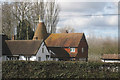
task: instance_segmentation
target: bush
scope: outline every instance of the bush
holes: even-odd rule
[[[118,63],[110,63],[94,62],[83,62],[75,61],[77,62],[73,61],[44,61],[40,62],[34,61],[6,61],[2,63],[2,69],[3,79],[14,78],[120,78],[118,74],[119,70],[120,64]]]

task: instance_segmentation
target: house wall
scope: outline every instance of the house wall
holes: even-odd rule
[[[112,63],[116,62],[120,63],[120,59],[119,61],[117,60],[106,60],[102,59],[101,61],[103,62],[107,62]]]
[[[58,61],[60,59],[56,58],[51,58],[51,61]]]
[[[29,57],[29,60],[32,61],[36,61],[36,56],[33,56]],[[26,57],[24,56],[19,56],[19,60],[25,60],[26,62]]]
[[[81,60],[79,61],[83,60],[81,61],[87,60],[88,56],[88,46],[84,33],[83,36],[77,48],[75,48],[75,52],[71,52],[70,49],[71,48],[64,48],[70,55],[72,57],[76,57],[74,58],[69,59],[71,60]],[[84,52],[82,54],[82,48],[84,48]]]
[[[45,42],[43,42],[40,47],[36,55],[36,58],[37,62],[39,59],[37,58],[41,57],[41,61],[46,61],[47,59],[46,60],[46,55],[49,55],[48,61],[49,60],[51,60],[50,56],[50,53],[49,53],[47,48],[45,44],[43,43]],[[42,53],[42,48],[44,48],[44,53]]]
[[[79,49],[75,48],[75,52],[71,52],[70,49],[71,48],[63,48],[69,53],[70,57],[75,57],[78,52],[78,50]],[[72,48],[74,48],[73,46]]]
[[[20,55],[19,60],[25,60],[26,62],[26,60],[25,56],[21,56]]]
[[[9,58],[11,57],[13,61],[14,60],[18,60],[17,56],[18,58],[18,56],[21,57],[19,55],[7,56],[8,55],[3,55],[2,57],[2,61],[12,60]]]
[[[5,61],[10,60],[7,56],[2,56],[2,61]],[[28,59],[31,61],[36,61],[36,56],[32,56]],[[24,56],[19,56],[19,60],[23,60],[26,61],[26,57]],[[14,59],[12,60],[16,60],[18,59],[14,58],[14,54],[13,57]],[[12,56],[11,55],[11,57],[12,57]]]
[[[76,59],[82,58],[86,58],[87,60],[88,56],[88,45],[84,35],[83,36],[78,47],[78,54],[76,55]],[[82,48],[84,48],[84,52],[82,54]]]
[[[36,59],[37,61],[36,56],[31,56],[30,61],[36,61]]]
[[[47,49],[46,45],[43,43],[45,42],[43,42],[40,47],[36,55],[37,56],[33,56],[29,57],[30,62],[31,61],[38,61],[38,57],[41,57],[41,61],[46,61],[47,59],[46,60],[46,55],[49,55],[49,56],[48,60],[52,60],[50,57],[50,55]],[[28,57],[24,56],[20,56],[18,55],[19,56],[19,60],[25,60],[26,62],[26,57],[28,60]],[[8,56],[2,56],[2,60],[5,61],[10,59],[6,57]],[[42,48],[44,48],[44,53],[42,53]],[[14,55],[13,54],[13,56],[14,56]],[[15,58],[15,60],[16,60],[16,59]]]
[[[75,52],[70,52],[70,48],[63,48],[69,53],[78,53],[77,47],[76,49],[75,47]]]
[[[6,56],[2,56],[2,61],[6,61]]]

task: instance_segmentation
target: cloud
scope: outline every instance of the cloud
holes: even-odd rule
[[[112,16],[107,20],[109,25],[114,26],[118,26],[118,16]]]
[[[104,8],[107,3],[103,2],[62,2],[61,4],[60,2],[62,12],[74,12],[85,13],[89,14],[87,13],[95,13],[99,11],[103,11]],[[102,6],[101,7],[101,5],[102,5]]]
[[[103,28],[104,27],[109,27],[107,28],[112,27],[117,27],[118,23],[118,16],[104,16],[100,15],[102,16],[97,16],[83,17],[69,17],[64,20],[59,22],[59,24],[62,24],[64,26],[69,25],[75,28],[75,29],[89,27],[87,28],[95,27],[99,27]]]
[[[118,8],[115,2],[62,2],[61,5],[61,7],[60,20],[58,24],[59,28],[62,27],[66,27],[64,26],[68,25],[72,27],[74,27],[76,33],[77,32],[83,32],[87,34],[89,37],[89,33],[92,33],[96,35],[97,36],[101,34],[104,35],[104,34],[108,36],[110,32],[113,32],[114,36],[118,36],[115,34],[117,34],[118,20],[118,15],[116,15],[117,13]],[[104,33],[105,32],[107,33]]]
[[[119,2],[119,0],[59,0],[59,2]]]
[[[117,26],[117,15],[108,15],[111,14],[116,14],[116,10],[117,11],[115,3],[97,2],[63,2],[63,5],[61,2],[61,7],[60,20],[59,24],[66,25],[76,26],[85,27],[89,25],[90,26]],[[107,15],[104,15],[105,14]],[[96,16],[97,15],[99,16]]]
[[[117,24],[118,20],[118,18],[117,20],[118,16],[97,16],[99,17],[94,16],[90,19],[90,23],[92,23],[89,25],[99,27],[100,25],[103,29],[103,27],[115,27],[116,26],[117,27],[118,22]]]

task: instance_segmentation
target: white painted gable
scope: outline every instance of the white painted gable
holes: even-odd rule
[[[44,42],[43,42],[40,47],[36,55],[36,60],[38,61],[44,61],[51,60],[50,55],[50,53],[49,53],[47,48]],[[48,58],[48,56],[49,56],[49,57]],[[41,60],[39,60],[39,59],[40,59]]]

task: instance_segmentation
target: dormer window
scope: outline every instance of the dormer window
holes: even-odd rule
[[[70,48],[70,52],[75,52],[75,48]]]

